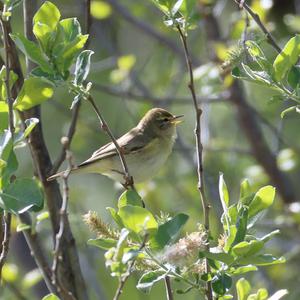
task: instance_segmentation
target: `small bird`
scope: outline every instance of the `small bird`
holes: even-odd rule
[[[152,178],[166,161],[172,150],[176,137],[176,125],[182,122],[183,115],[176,116],[161,108],[153,108],[146,113],[136,126],[117,140],[118,143],[124,155],[130,173],[135,183],[143,182]],[[99,173],[109,177],[118,182],[124,183],[124,173],[118,153],[114,144],[111,141],[94,152],[91,157],[80,164],[71,171],[73,173]],[[64,171],[51,176],[46,180],[51,181],[63,175]]]

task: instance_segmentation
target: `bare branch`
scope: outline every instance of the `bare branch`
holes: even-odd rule
[[[72,157],[72,153],[69,149],[69,141],[67,137],[63,137],[61,141],[64,147],[66,154],[65,156],[68,163],[68,167],[66,171],[62,174],[63,184],[63,199],[61,208],[60,213],[59,230],[56,235],[56,239],[54,251],[54,255],[52,267],[52,284],[56,286],[59,292],[63,289],[65,294],[67,294],[69,299],[76,299],[73,294],[64,287],[58,280],[58,267],[59,263],[62,259],[61,254],[63,250],[62,245],[62,240],[64,233],[65,225],[68,221],[67,212],[69,197],[69,193],[68,178],[71,171],[73,167]]]
[[[2,244],[2,250],[0,256],[0,280],[2,277],[2,269],[6,259],[6,257],[8,253],[9,247],[10,236],[11,230],[10,232],[11,226],[11,213],[5,212],[3,218],[3,226],[4,232]]]
[[[247,11],[248,14],[250,15],[266,36],[268,41],[270,45],[272,45],[275,50],[279,53],[281,52],[281,48],[280,47],[276,42],[272,35],[267,29],[261,21],[259,15],[252,10],[245,2],[246,1],[237,0],[233,0],[240,6],[238,7],[242,8]]]
[[[52,284],[51,279],[51,271],[48,263],[45,256],[46,251],[43,249],[37,233],[32,231],[31,228],[23,231],[23,233],[32,255],[38,267],[42,274],[44,280],[46,284],[49,291],[56,294],[57,292],[56,287]],[[29,225],[31,227],[32,223],[30,215],[28,213],[24,213],[19,215],[19,219],[20,219],[22,223]]]
[[[165,278],[165,283],[167,298],[167,300],[172,300],[174,299],[173,295],[172,290],[170,279],[169,275],[168,277],[167,275]]]
[[[204,217],[204,225],[209,237],[209,229],[210,231],[209,222],[209,215],[210,205],[206,196],[204,188],[204,180],[203,157],[203,147],[201,139],[201,120],[202,110],[198,104],[197,98],[195,90],[194,81],[192,62],[189,53],[186,34],[182,30],[179,25],[177,27],[184,49],[186,60],[190,81],[188,85],[192,96],[195,113],[196,121],[195,134],[196,140],[197,162],[198,184],[198,189],[200,194],[200,198],[202,205]],[[205,290],[207,300],[213,300],[212,286],[209,280],[206,285],[206,292]],[[210,272],[210,268],[207,258],[205,261],[206,274]],[[209,239],[207,239],[206,249],[209,251],[210,247]]]

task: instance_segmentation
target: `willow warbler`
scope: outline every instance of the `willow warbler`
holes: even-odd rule
[[[176,116],[161,108],[153,108],[146,113],[136,126],[117,140],[120,147],[123,152],[130,174],[136,183],[145,181],[153,177],[164,163],[170,154],[176,137],[176,125],[180,123],[182,115]],[[120,160],[114,144],[110,142],[94,152],[90,158],[80,164],[72,170],[72,173],[99,173],[107,176],[118,182],[124,183],[124,174]],[[62,175],[62,172],[49,176],[48,182]]]

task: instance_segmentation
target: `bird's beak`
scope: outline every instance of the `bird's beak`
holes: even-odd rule
[[[181,118],[185,116],[183,115],[176,115],[178,116],[174,116],[172,120],[170,122],[175,125],[177,125],[183,122],[183,120],[179,118]]]

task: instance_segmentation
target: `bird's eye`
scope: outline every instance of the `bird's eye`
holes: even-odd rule
[[[170,120],[168,118],[164,118],[163,120],[164,122],[168,122]]]

